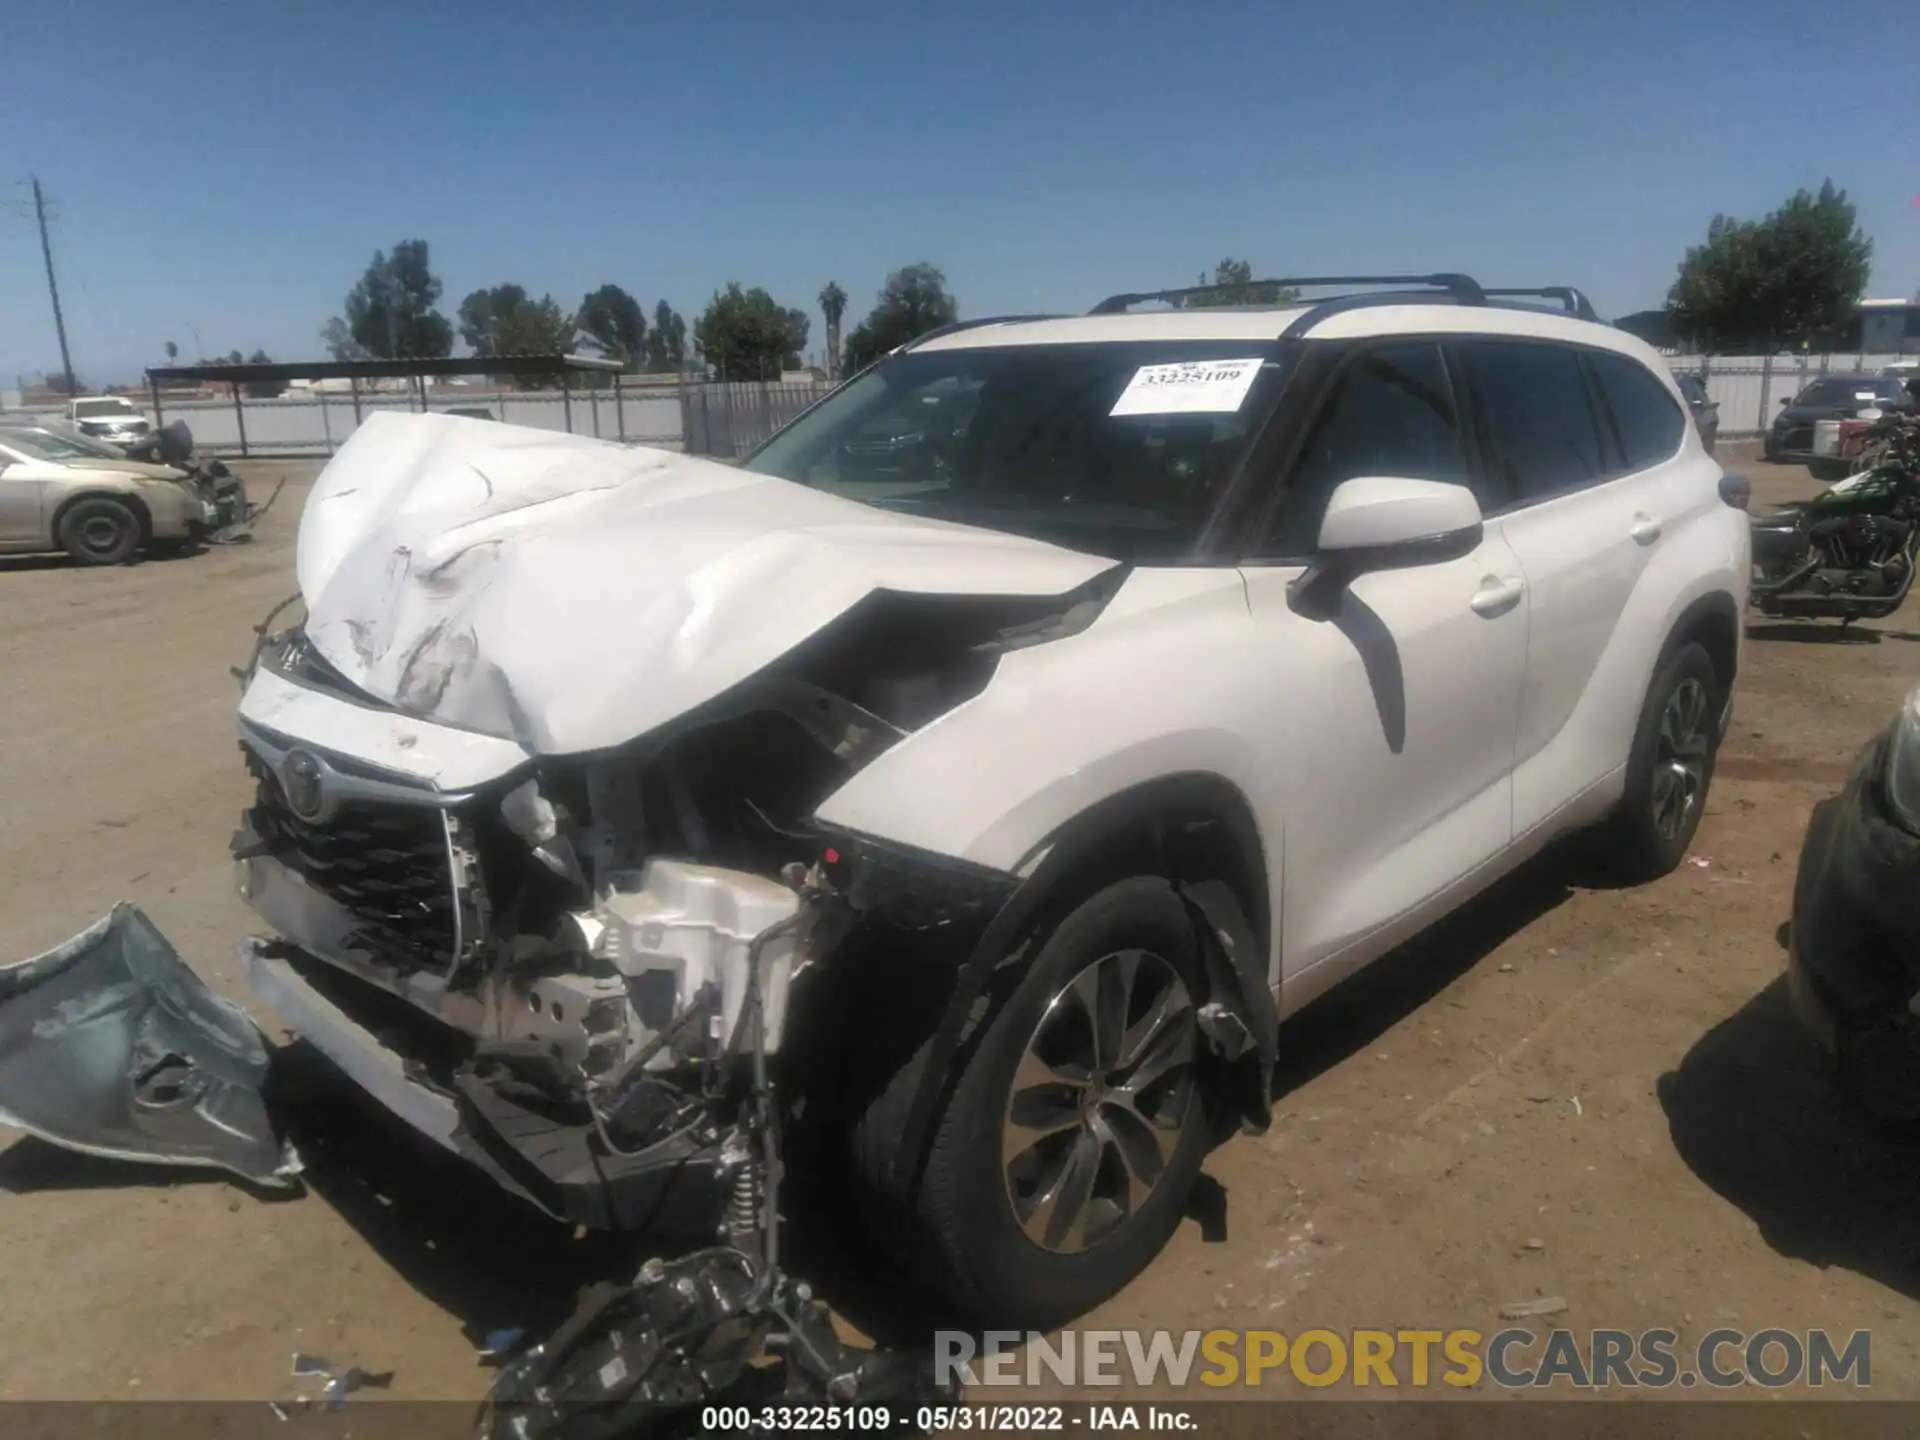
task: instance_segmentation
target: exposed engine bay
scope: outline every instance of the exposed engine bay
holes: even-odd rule
[[[1060,600],[876,597],[765,672],[660,733],[613,752],[543,761],[464,794],[410,786],[242,719],[242,746],[258,792],[234,843],[242,893],[289,943],[257,942],[250,961],[270,997],[298,983],[374,1029],[399,1034],[413,1083],[437,1091],[463,1114],[467,1132],[544,1137],[535,1176],[513,1163],[514,1187],[557,1215],[595,1225],[655,1224],[656,1163],[678,1168],[698,1151],[720,1160],[715,1119],[736,1104],[747,1057],[780,1054],[799,977],[875,907],[873,866],[860,845],[819,830],[812,809],[864,763],[984,687],[1003,651],[1063,632],[1096,613],[1105,581]],[[293,628],[261,647],[257,670],[373,708]],[[744,1168],[737,1152],[722,1168],[729,1186]]]

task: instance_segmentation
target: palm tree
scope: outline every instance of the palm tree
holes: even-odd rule
[[[841,355],[841,323],[847,303],[847,296],[837,282],[829,281],[819,293],[818,300],[826,322],[827,373],[830,381],[839,379]]]

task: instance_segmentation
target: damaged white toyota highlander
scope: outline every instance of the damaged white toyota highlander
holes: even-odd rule
[[[248,675],[238,728],[259,791],[234,840],[240,890],[273,932],[247,946],[258,996],[382,1104],[543,1211],[586,1226],[749,1241],[783,1172],[825,1167],[909,1273],[972,1316],[1019,1328],[1060,1323],[1125,1286],[1169,1239],[1207,1151],[1236,1129],[1267,1126],[1279,1020],[1571,830],[1594,830],[1599,857],[1640,879],[1674,868],[1699,822],[1738,667],[1749,569],[1745,485],[1710,460],[1658,355],[1561,290],[1525,302],[1436,275],[1316,303],[1200,309],[1189,292],[1116,297],[1088,316],[976,322],[921,338],[840,387],[738,466],[460,418],[373,416],[324,470],[302,516],[296,562],[305,618],[268,637]]]

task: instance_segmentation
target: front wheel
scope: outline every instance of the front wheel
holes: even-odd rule
[[[131,560],[141,544],[142,528],[139,518],[129,506],[113,498],[94,496],[77,501],[61,518],[56,539],[76,563],[83,566],[102,566],[124,564]]]
[[[924,1173],[912,1197],[903,1240],[920,1272],[971,1315],[997,1324],[1044,1331],[1067,1321],[1111,1297],[1145,1269],[1174,1233],[1214,1131],[1195,1065],[1200,1042],[1196,1012],[1204,997],[1204,969],[1192,921],[1170,884],[1158,877],[1136,877],[1109,886],[1082,903],[1054,928],[965,1065],[937,1128]],[[860,1148],[884,1147],[890,1140],[878,1113],[868,1114]]]
[[[1600,859],[1611,873],[1629,883],[1647,882],[1672,872],[1682,861],[1701,821],[1717,755],[1724,689],[1709,655],[1698,642],[1683,644],[1664,660],[1645,699],[1629,755],[1624,796],[1600,836]]]

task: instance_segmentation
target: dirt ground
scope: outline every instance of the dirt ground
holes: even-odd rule
[[[1920,1398],[1920,1250],[1913,1156],[1865,1129],[1836,1097],[1784,1004],[1780,935],[1805,816],[1920,677],[1920,612],[1858,629],[1754,623],[1735,717],[1693,859],[1670,879],[1638,891],[1577,890],[1551,860],[1535,866],[1286,1027],[1285,1093],[1271,1134],[1235,1140],[1207,1165],[1224,1198],[1224,1239],[1191,1222],[1148,1273],[1083,1327],[1499,1328],[1498,1307],[1527,1297],[1565,1296],[1567,1326],[1679,1329],[1683,1348],[1712,1327],[1872,1330],[1875,1395]],[[262,1399],[289,1393],[288,1356],[296,1348],[395,1372],[394,1397],[468,1399],[486,1388],[472,1336],[495,1325],[546,1318],[605,1256],[377,1125],[344,1098],[301,1141],[313,1186],[304,1198],[274,1202],[213,1179],[83,1160],[17,1137],[0,1159],[0,1397]],[[293,588],[290,545],[311,465],[254,465],[252,483],[295,477],[254,544],[115,570],[78,571],[59,559],[0,559],[0,956],[20,957],[68,936],[124,898],[140,902],[215,988],[242,997],[233,948],[251,920],[232,890],[226,840],[248,794],[233,735],[234,679],[256,622]],[[1810,492],[1805,472],[1745,464],[1766,503]]]

